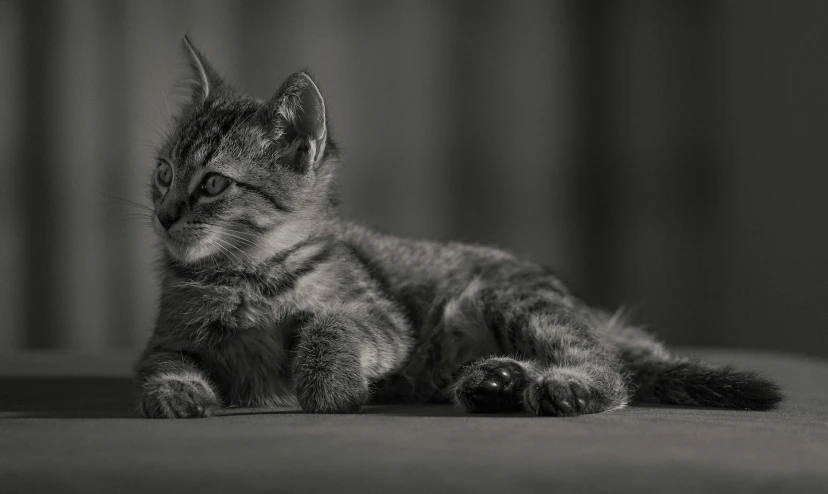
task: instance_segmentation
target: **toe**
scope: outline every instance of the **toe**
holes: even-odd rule
[[[579,411],[584,411],[589,403],[590,399],[590,391],[586,387],[579,383],[570,383],[570,389],[574,398],[574,403]]]
[[[492,376],[500,381],[505,384],[511,382],[512,378],[512,374],[507,368],[503,367],[498,367],[492,370]]]
[[[552,416],[559,415],[558,411],[554,406],[551,401],[545,399],[540,402],[540,409],[541,415],[547,415]]]
[[[566,395],[569,393],[564,393],[559,389],[555,389],[550,397],[553,405],[557,410],[563,414],[572,414],[575,410],[572,401],[572,397]]]
[[[538,387],[538,406],[537,413],[542,415],[561,416],[570,416],[580,414],[583,406],[587,403],[583,398],[580,398],[573,393],[568,383],[554,381],[543,383]]]
[[[479,391],[486,393],[495,393],[500,392],[503,388],[502,384],[498,379],[488,378],[490,379],[485,379],[479,383]]]

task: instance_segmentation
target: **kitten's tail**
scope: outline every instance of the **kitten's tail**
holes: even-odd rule
[[[685,406],[698,406],[758,410],[766,410],[772,408],[784,398],[777,385],[753,372],[740,370],[727,366],[720,366],[684,357],[672,357],[668,359],[645,359],[632,363],[633,379],[636,385],[635,399],[646,402],[655,402]]]

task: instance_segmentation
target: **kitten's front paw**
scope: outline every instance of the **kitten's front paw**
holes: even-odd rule
[[[293,367],[294,388],[298,402],[304,411],[314,413],[348,413],[357,412],[367,400],[369,395],[367,378],[363,375],[358,343],[349,337],[349,332],[344,330],[337,316],[329,315],[316,318],[300,335]]]
[[[297,396],[301,409],[310,413],[354,413],[359,412],[362,406],[368,400],[368,392],[367,386],[359,389],[335,391],[331,388],[314,392],[307,392]]]
[[[509,358],[487,358],[473,363],[464,368],[453,390],[454,400],[468,412],[493,413],[501,413],[518,412],[522,410],[520,395],[528,382],[527,372],[519,362]]]
[[[368,400],[369,392],[366,380],[356,373],[345,370],[340,373],[330,373],[325,370],[318,369],[307,372],[299,372],[296,376],[295,390],[298,402],[304,411],[312,413],[354,413],[359,411],[364,403]]]
[[[142,385],[142,393],[140,405],[141,413],[148,418],[177,418],[206,417],[211,415],[214,410],[220,406],[216,393],[202,377],[195,374],[185,373],[178,374],[162,374],[149,377]]]
[[[558,371],[550,374],[546,374],[540,377],[532,384],[527,387],[523,396],[525,405],[528,411],[537,415],[556,416],[574,416],[586,413],[594,413],[599,400],[596,392],[589,384],[587,379],[577,375]]]

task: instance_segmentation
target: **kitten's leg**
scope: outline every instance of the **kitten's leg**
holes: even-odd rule
[[[171,418],[204,417],[211,415],[213,411],[221,406],[217,391],[205,373],[191,356],[176,352],[157,351],[147,353],[138,364],[137,370],[139,389],[139,408],[142,415],[149,418]]]
[[[297,398],[303,410],[316,413],[346,413],[358,411],[368,398],[368,381],[362,370],[360,348],[358,336],[360,332],[356,322],[350,317],[330,313],[313,317],[302,329],[299,334],[293,366],[293,379]]]
[[[591,319],[572,309],[565,298],[544,287],[545,280],[540,276],[537,280],[520,280],[527,285],[515,283],[491,285],[480,293],[484,317],[498,342],[499,350],[508,355],[519,355],[522,360],[488,358],[465,368],[454,388],[456,400],[468,410],[496,411],[502,409],[513,410],[518,399],[525,410],[538,415],[573,415],[606,411],[624,406],[629,400],[629,394],[622,372],[622,366],[616,353],[601,341]]]
[[[513,316],[523,323],[516,327],[522,335],[516,339],[522,347],[522,353],[534,357],[538,363],[539,372],[525,389],[522,396],[524,407],[532,413],[540,415],[566,416],[607,411],[625,406],[630,400],[619,357],[598,338],[589,318],[569,308],[551,302],[547,304],[535,304],[533,311],[523,315]]]

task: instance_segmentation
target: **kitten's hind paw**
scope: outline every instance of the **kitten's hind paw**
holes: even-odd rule
[[[219,402],[215,392],[205,380],[200,376],[188,373],[173,374],[169,373],[150,377],[143,383],[140,407],[142,415],[148,418],[185,418],[210,416],[215,409],[219,407]]]
[[[467,411],[481,413],[508,413],[519,412],[523,409],[520,398],[521,394],[528,383],[527,371],[522,363],[510,358],[486,358],[473,363],[463,369],[459,378],[453,388],[454,400]]]
[[[536,415],[557,416],[574,416],[586,413],[595,413],[598,400],[595,390],[590,387],[586,379],[581,379],[578,375],[561,372],[555,372],[540,377],[533,383],[526,388],[523,398],[527,409]]]

